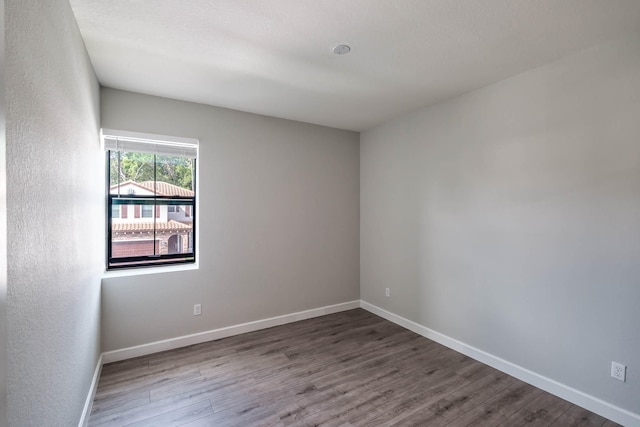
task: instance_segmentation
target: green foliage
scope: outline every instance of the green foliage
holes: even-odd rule
[[[172,156],[164,156],[145,153],[133,152],[118,152],[112,151],[110,154],[109,164],[110,168],[110,185],[114,185],[128,181],[142,182],[154,180],[154,168],[155,170],[155,180],[170,183],[186,189],[192,189],[193,166],[193,161],[187,158]]]

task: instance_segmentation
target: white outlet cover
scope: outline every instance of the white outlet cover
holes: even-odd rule
[[[621,381],[625,382],[626,380],[626,366],[622,364],[616,362],[612,362],[611,365],[611,377],[612,377]]]

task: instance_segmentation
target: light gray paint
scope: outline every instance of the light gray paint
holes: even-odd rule
[[[356,133],[191,103],[103,88],[101,92],[102,126],[108,128],[194,138],[200,139],[199,166],[199,270],[104,279],[102,289],[102,338],[103,352],[347,301],[359,299],[359,137]],[[194,303],[202,303],[202,316],[193,317]]]
[[[640,47],[638,35],[593,48],[441,104],[404,116],[361,135],[361,293],[364,300],[542,375],[636,413],[640,413],[640,309]],[[627,384],[609,378],[611,360],[628,365]],[[391,297],[384,298],[384,287],[391,287]]]
[[[78,424],[99,354],[99,289],[104,250],[104,195],[99,191],[104,185],[104,161],[99,149],[99,88],[67,0],[8,0],[6,4],[7,188],[8,254],[8,417],[10,426],[72,426]]]
[[[7,283],[7,245],[6,214],[6,114],[5,91],[5,63],[4,36],[5,32],[4,21],[4,1],[0,1],[0,426],[5,426],[7,422],[7,394],[6,381],[7,331],[6,324],[7,320],[6,311]]]

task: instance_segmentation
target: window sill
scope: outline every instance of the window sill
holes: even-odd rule
[[[132,268],[128,269],[106,270],[103,274],[102,278],[109,278],[126,277],[142,275],[156,274],[160,274],[184,271],[198,270],[199,266],[197,262],[181,265],[170,265],[154,267]]]

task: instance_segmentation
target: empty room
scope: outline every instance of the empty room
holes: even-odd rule
[[[636,0],[6,0],[0,3],[2,33],[0,180],[0,426],[575,426],[640,426],[640,1]]]

